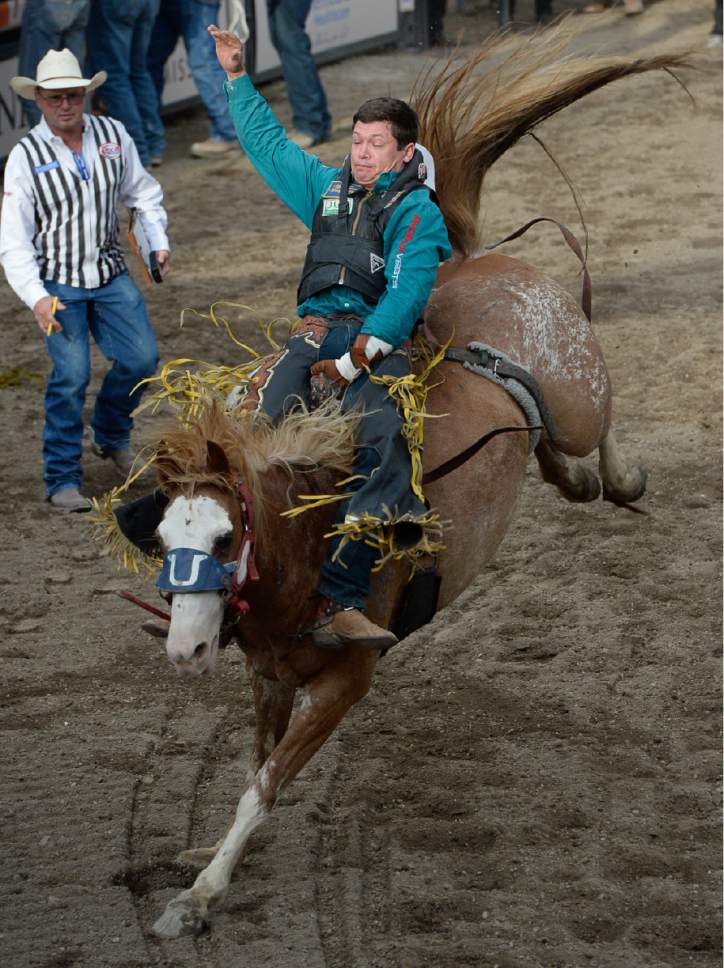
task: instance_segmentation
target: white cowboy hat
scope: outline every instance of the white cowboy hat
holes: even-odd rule
[[[37,65],[36,79],[19,76],[11,78],[10,85],[17,94],[31,100],[35,98],[36,88],[40,87],[46,90],[53,90],[82,87],[89,93],[105,82],[108,74],[104,71],[97,72],[91,79],[83,78],[78,60],[68,48],[59,51],[50,49]]]

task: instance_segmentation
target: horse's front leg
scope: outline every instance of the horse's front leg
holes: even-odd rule
[[[209,924],[210,912],[222,902],[227,892],[232,874],[250,834],[266,819],[282,789],[286,787],[334,730],[350,707],[367,694],[377,659],[377,651],[349,650],[330,656],[330,663],[308,683],[307,692],[285,733],[241,796],[233,824],[209,865],[200,873],[192,887],[171,901],[163,914],[153,925],[153,932],[161,938],[175,938],[185,934],[196,934]]]
[[[252,784],[255,776],[266,760],[270,752],[283,736],[288,726],[294,700],[295,688],[281,681],[268,679],[259,674],[251,662],[247,660],[247,668],[251,683],[255,710],[255,735],[250,760],[247,781],[247,787]],[[213,859],[224,841],[223,837],[211,847],[190,848],[181,852],[177,857],[178,861],[194,868],[205,868]]]

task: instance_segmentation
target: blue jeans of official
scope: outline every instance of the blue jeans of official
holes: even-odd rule
[[[18,75],[35,78],[38,63],[49,50],[69,48],[82,65],[85,57],[85,36],[91,0],[26,0],[21,26],[18,68]],[[23,107],[30,126],[40,122],[41,113],[34,101],[23,99]]]
[[[331,117],[328,110],[326,97],[311,50],[311,43],[304,26],[311,6],[311,0],[267,0],[267,7],[271,40],[280,57],[283,74],[287,85],[288,97],[292,110],[292,120],[295,130],[311,135],[316,141],[322,140],[328,136],[331,128]]]
[[[159,114],[164,83],[164,68],[167,60],[174,50],[179,38],[183,37],[189,64],[196,87],[210,120],[209,136],[213,140],[237,142],[237,135],[229,114],[223,86],[227,76],[217,61],[214,42],[206,29],[211,23],[218,23],[219,3],[199,0],[161,0],[161,5],[154,27],[148,53],[148,67],[156,92]],[[160,137],[149,137],[151,156],[164,154],[166,146],[162,128]]]
[[[138,382],[154,373],[158,362],[157,345],[140,291],[128,274],[124,272],[102,287],[91,289],[73,287],[45,279],[44,285],[50,295],[57,296],[67,307],[56,314],[63,331],[54,333],[44,341],[53,364],[45,395],[45,424],[43,442],[44,478],[47,497],[68,486],[80,486],[82,479],[81,464],[84,402],[90,375],[90,335],[112,365],[104,379],[96,400],[91,421],[91,431],[96,444],[109,451],[128,448],[133,421],[130,414],[140,401],[142,390],[133,391]]]
[[[159,0],[93,0],[90,14],[88,59],[92,70],[107,70],[108,78],[99,91],[99,95],[109,115],[123,123],[135,143],[142,163],[148,165],[150,158],[149,141],[164,135],[157,95],[147,67],[147,56],[153,27],[159,7]]]

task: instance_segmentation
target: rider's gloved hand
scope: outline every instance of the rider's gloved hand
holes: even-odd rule
[[[313,364],[310,370],[311,377],[310,382],[310,389],[311,393],[310,402],[313,409],[319,406],[331,397],[341,396],[345,389],[351,381],[342,376],[337,367],[337,360],[324,360]]]
[[[371,368],[393,350],[394,346],[370,334],[359,334],[356,338],[349,354],[353,366],[359,371],[364,367]]]
[[[391,352],[394,347],[374,336],[360,333],[356,338],[350,351],[336,360],[325,360],[315,363],[310,369],[311,376],[312,406],[317,406],[329,397],[341,395],[347,385],[354,381],[365,368],[369,369]]]

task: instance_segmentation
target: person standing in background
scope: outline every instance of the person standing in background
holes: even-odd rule
[[[429,40],[430,46],[442,46],[445,44],[444,28],[444,17],[446,13],[447,5],[447,0],[429,0]]]
[[[152,31],[159,7],[159,0],[92,0],[88,33],[88,61],[94,70],[105,70],[108,76],[102,97],[103,104],[109,115],[121,121],[134,141],[143,167],[149,166],[150,159],[149,141],[163,135],[163,127],[158,108],[158,99],[147,67],[147,57]]]
[[[32,312],[53,365],[46,389],[43,447],[45,493],[53,509],[65,512],[90,511],[90,501],[80,493],[84,400],[90,376],[90,335],[112,365],[101,385],[90,422],[93,453],[110,461],[125,480],[134,460],[129,446],[133,412],[143,391],[138,382],[154,374],[158,359],[156,343],[141,293],[129,275],[119,243],[117,203],[135,209],[163,276],[168,270],[170,261],[161,186],[141,165],[135,145],[121,123],[109,117],[97,117],[84,113],[85,97],[106,80],[103,70],[90,79],[83,77],[77,59],[69,50],[50,50],[38,64],[36,77],[12,77],[11,88],[22,97],[35,100],[44,117],[11,151],[6,164],[0,235],[0,259],[10,287]]]
[[[85,37],[89,16],[90,0],[66,0],[62,4],[51,0],[26,0],[21,24],[18,68],[21,75],[34,76],[39,61],[49,49],[69,49],[82,64],[85,57],[86,42]],[[41,112],[34,101],[25,101],[23,107],[30,128],[41,120]]]
[[[305,150],[329,138],[331,129],[331,117],[328,110],[327,100],[311,50],[311,43],[305,27],[312,0],[266,0],[271,40],[280,57],[283,75],[287,85],[288,97],[292,110],[293,130],[287,134],[290,139]]]
[[[165,63],[176,47],[179,37],[183,37],[189,64],[198,93],[209,117],[210,127],[208,140],[191,144],[190,152],[193,157],[208,158],[221,157],[239,151],[239,143],[229,114],[223,86],[226,78],[218,63],[214,43],[207,30],[208,26],[216,22],[219,6],[218,0],[161,0],[159,12],[153,28],[148,54],[148,68],[153,82],[156,98],[156,111],[160,118]],[[166,147],[164,130],[162,124],[160,131],[149,135],[150,162],[152,166],[160,165]]]
[[[707,46],[711,48],[722,48],[722,0],[715,0],[714,11],[714,21],[713,28],[710,35]]]

